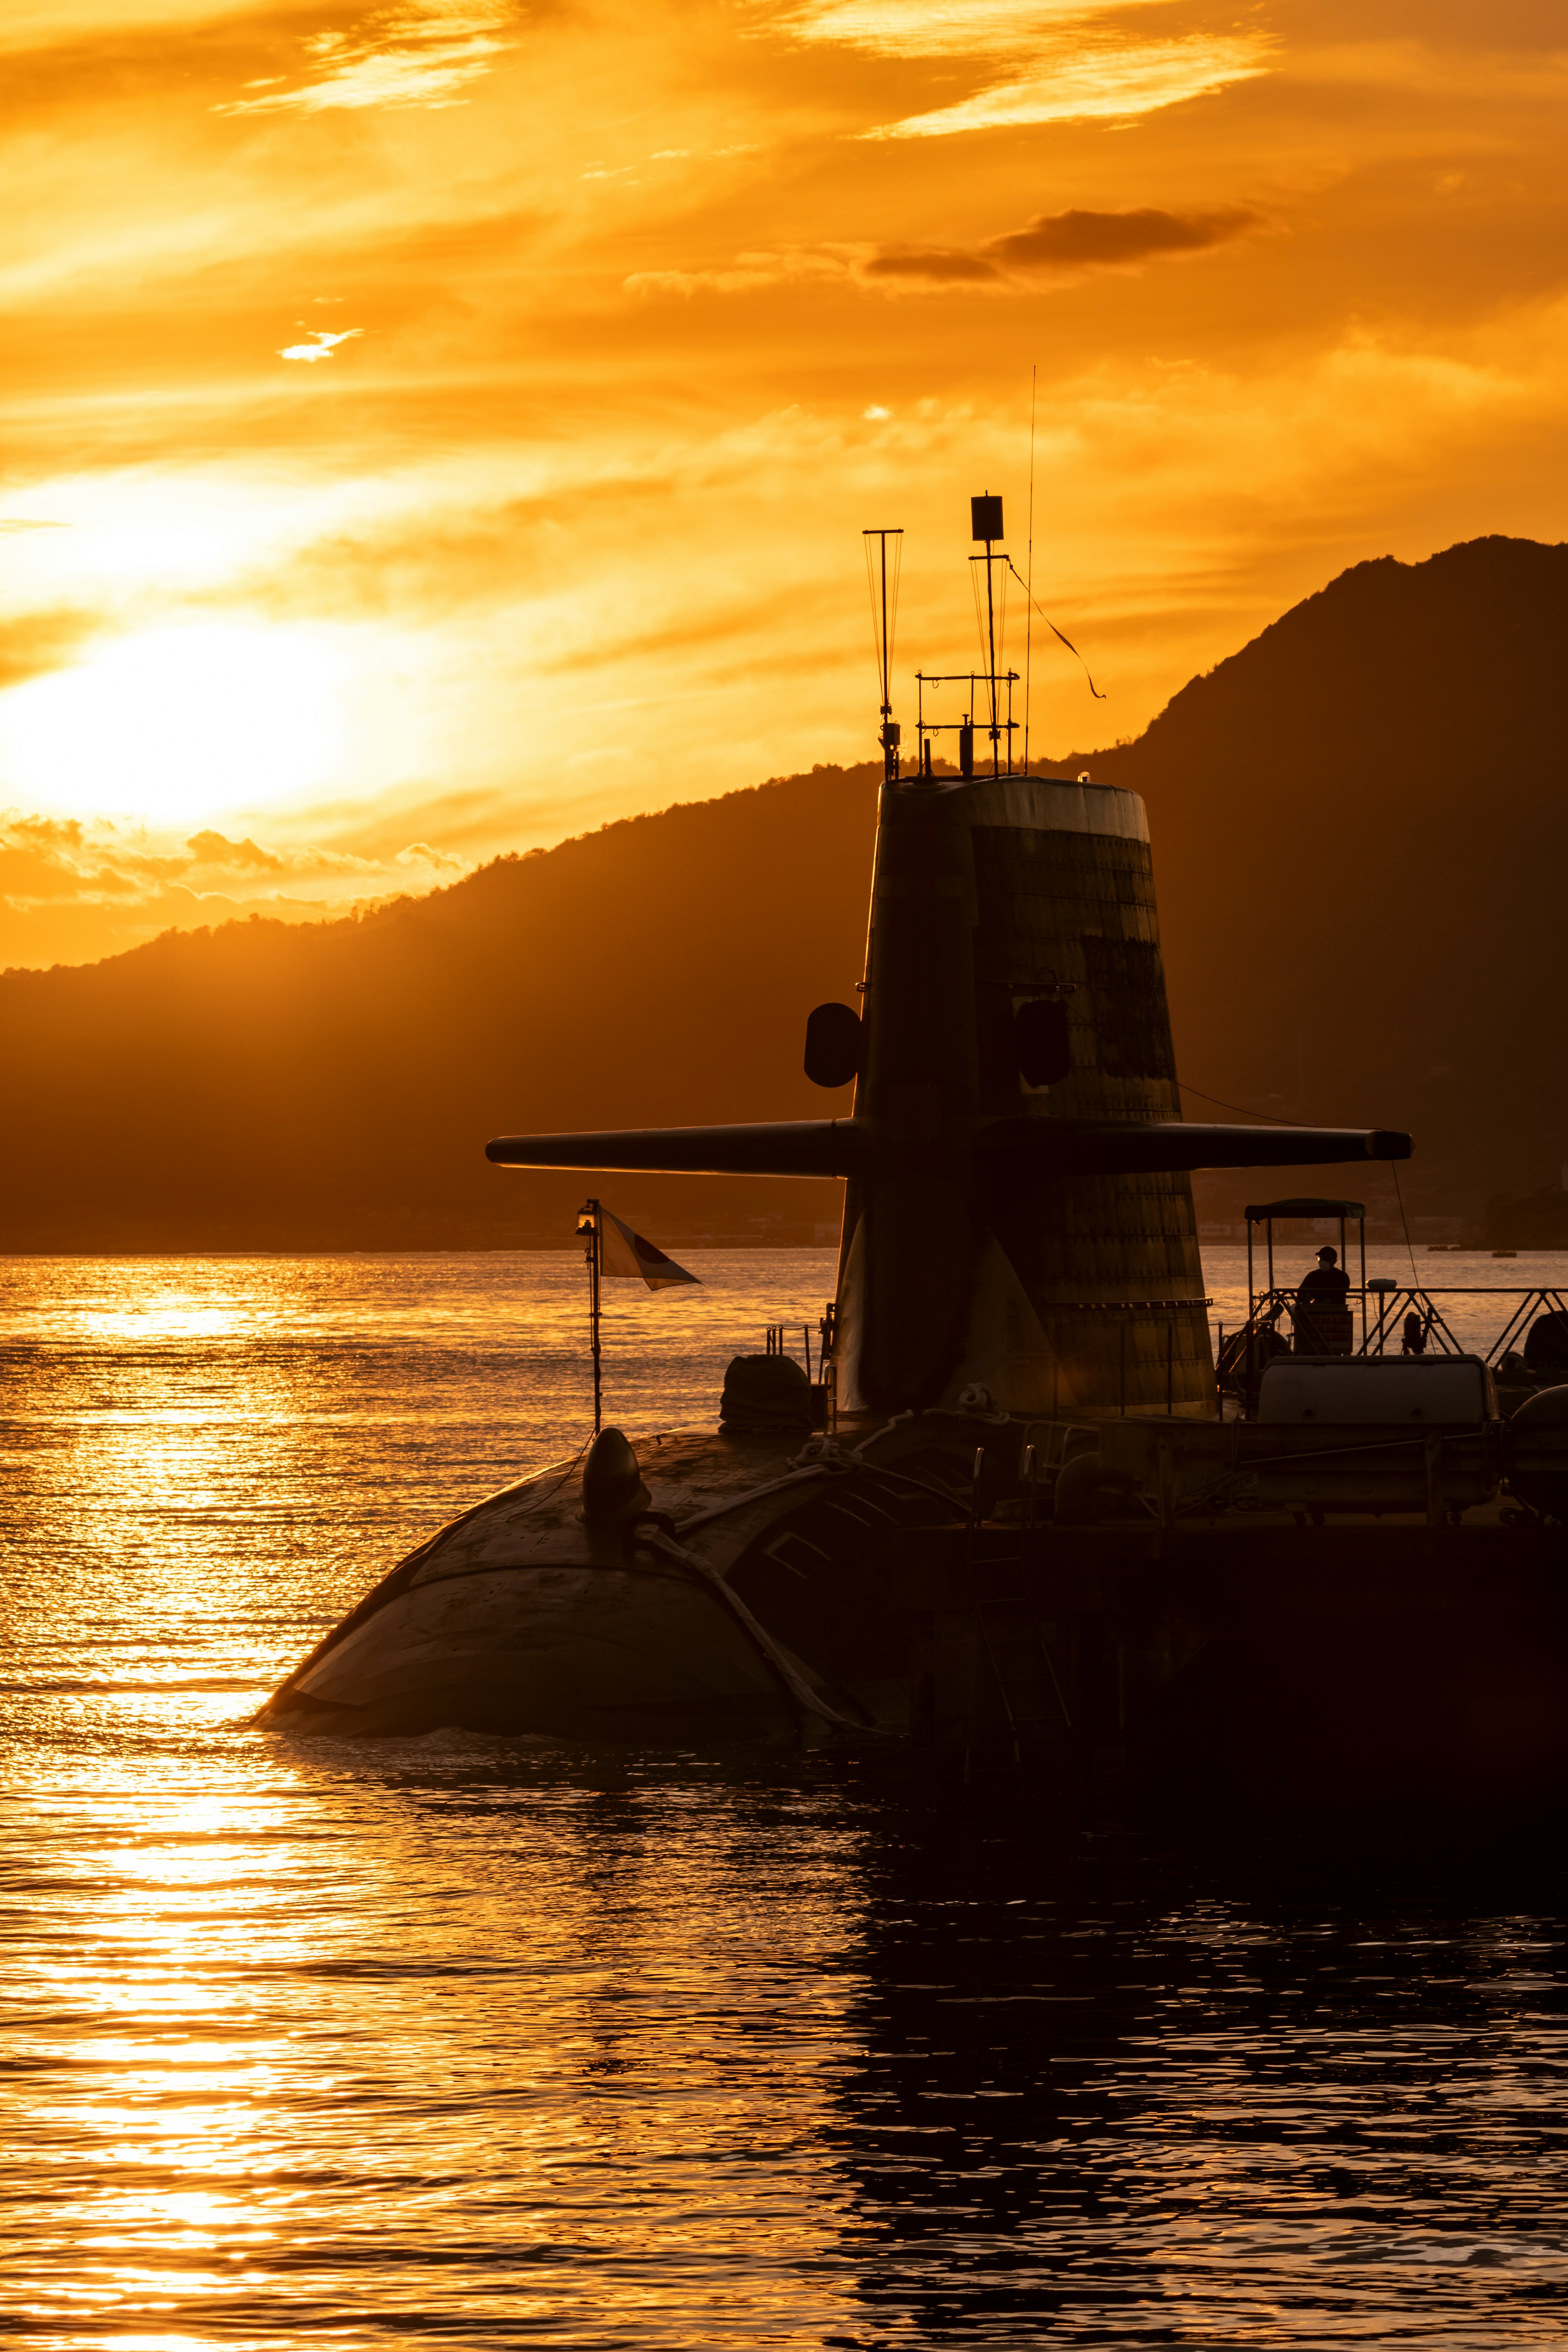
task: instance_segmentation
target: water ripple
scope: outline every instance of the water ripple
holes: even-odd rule
[[[362,1746],[243,1728],[253,1703],[398,1553],[481,1492],[580,1443],[584,1402],[574,1260],[543,1258],[13,1262],[5,1268],[5,1806],[0,1817],[0,2273],[6,2341],[70,2352],[445,2345],[618,2352],[948,2346],[1420,2347],[1470,2352],[1561,2343],[1568,2325],[1568,2209],[1563,2200],[1564,1906],[1551,1858],[1162,1854],[1124,1838],[1058,1834],[1019,1791],[941,1788],[886,1758],[593,1757],[457,1732]],[[611,1400],[628,1424],[710,1413],[725,1358],[771,1321],[814,1314],[830,1270],[815,1252],[700,1258],[710,1287],[621,1315]]]

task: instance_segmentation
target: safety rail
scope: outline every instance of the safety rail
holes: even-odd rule
[[[822,1392],[821,1406],[825,1418],[823,1424],[832,1429],[836,1421],[836,1385],[833,1355],[836,1303],[829,1300],[816,1326],[816,1357],[815,1370],[813,1360],[813,1327],[808,1323],[769,1323],[765,1328],[765,1353],[769,1356],[792,1356],[794,1334],[799,1331],[806,1381]]]
[[[1439,1286],[1383,1284],[1373,1281],[1363,1289],[1353,1287],[1345,1296],[1345,1308],[1353,1318],[1359,1307],[1366,1308],[1361,1344],[1344,1351],[1360,1357],[1389,1353],[1389,1341],[1402,1339],[1404,1320],[1414,1314],[1421,1319],[1424,1347],[1412,1352],[1481,1356],[1495,1365],[1521,1340],[1537,1314],[1568,1312],[1563,1292],[1552,1286]],[[1459,1339],[1436,1301],[1459,1298],[1483,1298],[1515,1302],[1507,1312],[1496,1339],[1486,1348]],[[1250,1331],[1276,1328],[1282,1314],[1310,1319],[1324,1313],[1320,1302],[1308,1301],[1298,1309],[1296,1286],[1280,1285],[1258,1295],[1247,1324],[1235,1336],[1243,1338]]]
[[[1480,1357],[1496,1370],[1523,1340],[1535,1318],[1543,1313],[1568,1316],[1568,1293],[1554,1286],[1432,1286],[1374,1280],[1345,1293],[1342,1313],[1352,1344],[1342,1349],[1322,1345],[1322,1327],[1327,1318],[1321,1302],[1299,1302],[1295,1286],[1277,1285],[1253,1295],[1248,1319],[1227,1335],[1221,1326],[1215,1369],[1221,1389],[1251,1391],[1268,1360],[1287,1352],[1367,1357],[1386,1355],[1394,1345],[1401,1353]],[[1486,1346],[1460,1339],[1439,1300],[1489,1299],[1497,1301],[1503,1317],[1496,1337]],[[1298,1348],[1292,1349],[1279,1326],[1288,1316],[1298,1334]],[[1413,1320],[1418,1325],[1419,1345],[1406,1346],[1406,1325]],[[1360,1309],[1361,1342],[1355,1345],[1354,1321]],[[1304,1326],[1309,1345],[1300,1347]]]

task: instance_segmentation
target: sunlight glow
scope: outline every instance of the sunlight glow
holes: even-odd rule
[[[38,485],[39,509],[51,523],[6,546],[5,589],[8,606],[58,602],[74,609],[96,593],[114,606],[124,594],[148,586],[183,590],[232,581],[238,570],[273,556],[300,529],[299,506],[272,472],[247,478],[237,469],[210,466],[188,470],[131,467],[96,477],[68,471]]]
[[[342,760],[343,729],[327,630],[200,624],[144,631],[107,644],[78,666],[31,679],[0,698],[0,792],[47,809],[92,809],[172,823],[240,803],[311,790],[325,783]]]

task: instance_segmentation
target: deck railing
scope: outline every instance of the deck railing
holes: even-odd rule
[[[1352,1345],[1345,1350],[1316,1349],[1312,1352],[1342,1352],[1363,1357],[1403,1351],[1406,1318],[1419,1318],[1423,1345],[1416,1352],[1447,1355],[1479,1355],[1495,1367],[1521,1342],[1537,1316],[1547,1313],[1568,1314],[1564,1293],[1553,1286],[1431,1286],[1415,1283],[1399,1286],[1379,1284],[1350,1288],[1343,1304],[1351,1318]],[[1310,1299],[1299,1308],[1295,1286],[1277,1286],[1251,1294],[1249,1318],[1239,1332],[1228,1336],[1226,1353],[1245,1357],[1267,1333],[1278,1337],[1284,1318],[1310,1325],[1316,1311]],[[1463,1340],[1456,1333],[1439,1300],[1486,1299],[1497,1302],[1500,1323],[1497,1335],[1487,1346]],[[1359,1315],[1360,1342],[1354,1345],[1354,1323]]]

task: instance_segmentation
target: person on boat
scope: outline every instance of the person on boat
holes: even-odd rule
[[[1297,1290],[1297,1302],[1302,1306],[1341,1309],[1347,1307],[1350,1284],[1348,1276],[1339,1266],[1337,1250],[1326,1245],[1318,1252],[1318,1265],[1304,1276]]]
[[[1338,1252],[1327,1244],[1318,1252],[1318,1262],[1297,1286],[1294,1318],[1297,1353],[1332,1354],[1348,1352],[1352,1328],[1349,1317],[1349,1277],[1338,1265]]]

